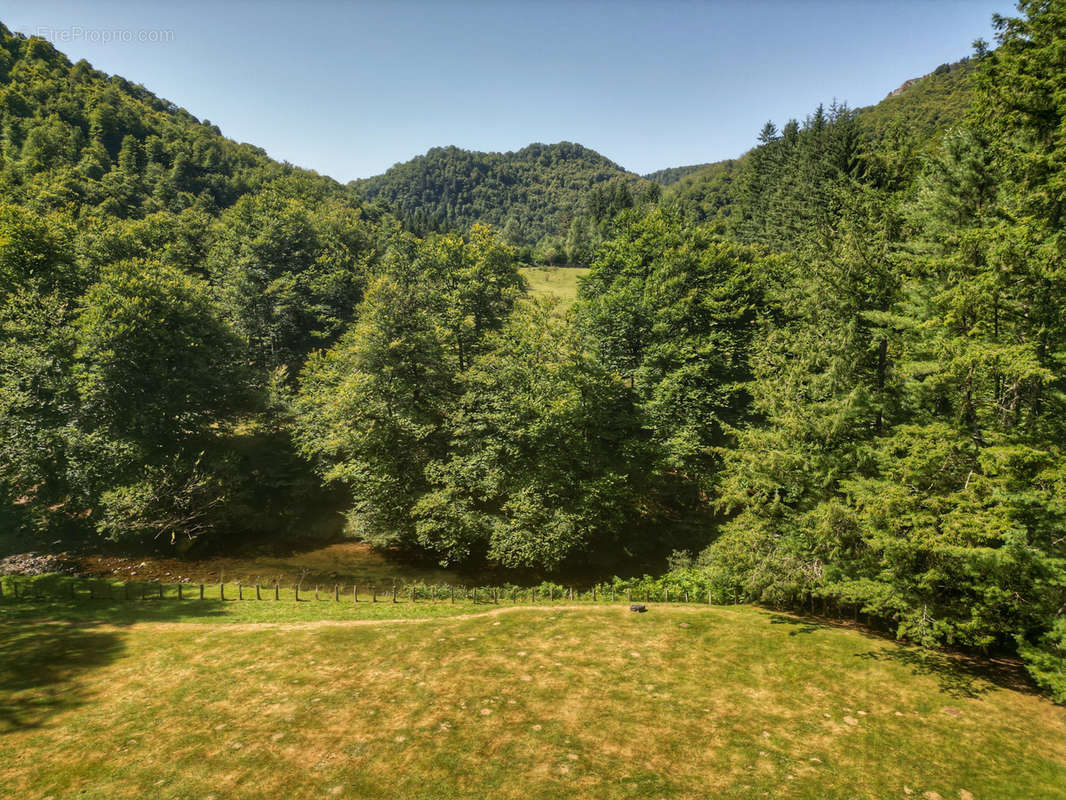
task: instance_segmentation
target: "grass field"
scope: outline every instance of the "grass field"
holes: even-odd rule
[[[589,269],[580,267],[524,267],[520,271],[528,282],[530,295],[539,296],[551,295],[559,298],[563,309],[568,308],[576,299],[579,279],[588,274]]]
[[[278,603],[275,623],[242,622],[251,611],[208,613],[222,603],[158,604],[157,622],[142,622],[102,600],[92,614],[74,612],[90,603],[15,601],[8,594],[0,604],[0,781],[6,796],[25,798],[438,798],[935,798],[1066,798],[1066,711],[1033,693],[1012,669],[978,669],[958,658],[916,652],[861,631],[746,607],[653,606],[640,616],[615,605],[491,609],[428,604],[346,606],[350,621],[312,620],[337,603]],[[377,614],[457,614],[462,616],[374,621]],[[228,606],[255,609],[273,605],[246,601]],[[145,619],[153,600],[133,603]]]

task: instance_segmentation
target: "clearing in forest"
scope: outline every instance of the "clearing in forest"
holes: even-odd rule
[[[1066,798],[1066,711],[1033,692],[1010,666],[991,671],[956,658],[919,652],[864,632],[746,607],[660,606],[638,616],[618,606],[515,608],[499,612],[412,621],[308,621],[309,602],[288,622],[283,615],[297,603],[278,603],[279,624],[213,622],[200,611],[191,625],[177,615],[165,622],[65,619],[29,622],[33,602],[0,601],[0,782],[12,797],[145,798],[499,798],[865,798]]]

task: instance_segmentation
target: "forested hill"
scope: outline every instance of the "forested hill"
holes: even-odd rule
[[[672,185],[689,175],[700,171],[713,164],[705,163],[663,169],[644,175],[645,179],[653,182],[665,187]]]
[[[292,449],[282,423],[270,404],[271,386],[291,379],[312,349],[329,345],[350,322],[385,243],[398,226],[338,181],[270,159],[262,149],[223,138],[218,128],[126,80],[71,61],[44,39],[17,34],[0,25],[0,523],[0,530],[48,538],[189,542],[210,530],[220,537],[238,531],[282,531],[291,522],[306,531],[306,517],[293,522],[302,502],[320,502],[318,485]]]
[[[579,263],[603,236],[603,221],[619,210],[660,197],[680,203],[690,218],[699,221],[725,217],[734,200],[735,182],[746,159],[666,168],[640,177],[580,144],[565,142],[551,145],[534,144],[516,152],[486,153],[451,147],[438,148],[389,169],[384,174],[348,184],[366,197],[393,211],[416,234],[465,228],[476,222],[490,223],[504,231],[504,238],[514,244],[537,245],[535,260],[553,263]],[[966,59],[954,64],[944,64],[926,76],[909,80],[878,104],[853,111],[863,138],[873,147],[889,136],[926,145],[964,116],[969,100],[970,61]]]
[[[393,166],[383,174],[351,184],[367,198],[378,201],[405,220],[416,233],[465,227],[475,222],[489,223],[503,230],[507,241],[532,244],[551,234],[565,234],[572,217],[585,211],[590,188],[618,182],[637,192],[645,183],[641,178],[594,151],[576,143],[562,142],[554,144],[532,144],[516,152],[488,153],[464,150],[453,146],[433,149],[407,162]]]
[[[952,64],[943,64],[927,75],[906,82],[877,104],[859,109],[857,118],[867,136],[878,141],[889,135],[905,135],[924,141],[935,139],[947,129],[963,120],[972,101],[971,79],[974,63],[968,58]]]
[[[354,193],[334,180],[272,159],[260,148],[226,139],[217,127],[120,76],[112,76],[94,69],[85,60],[73,63],[44,39],[23,37],[0,24],[0,190],[6,200],[28,204],[39,212],[72,206],[80,216],[140,218],[155,212],[178,212],[191,208],[213,217],[245,195],[280,181],[290,184],[290,193],[338,198],[353,206],[361,204]]]
[[[867,147],[877,147],[887,138],[892,138],[894,147],[909,146],[927,151],[939,137],[951,127],[963,121],[972,98],[971,81],[973,62],[967,58],[951,64],[942,64],[929,74],[906,81],[879,102],[853,111],[858,130]],[[667,187],[663,196],[682,205],[689,217],[701,221],[723,216],[735,198],[734,181],[743,158],[707,164],[677,167],[661,171],[645,176]]]

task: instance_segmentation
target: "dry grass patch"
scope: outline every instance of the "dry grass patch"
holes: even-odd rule
[[[267,627],[220,625],[210,630],[143,624],[97,632],[70,626],[71,636],[107,636],[107,640],[56,638],[53,628],[0,627],[0,652],[39,664],[103,645],[103,653],[44,675],[5,666],[0,677],[0,700],[11,712],[0,736],[0,779],[13,797],[178,798],[453,798],[666,797],[883,798],[935,792],[946,798],[1066,797],[1066,710],[943,660],[921,664],[904,648],[848,629],[807,625],[752,608],[657,607],[639,616],[618,608],[526,609],[497,615],[402,624]]]

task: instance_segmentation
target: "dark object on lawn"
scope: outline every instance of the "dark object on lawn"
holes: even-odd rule
[[[644,604],[632,604],[629,608],[631,612],[644,613],[648,610]]]

